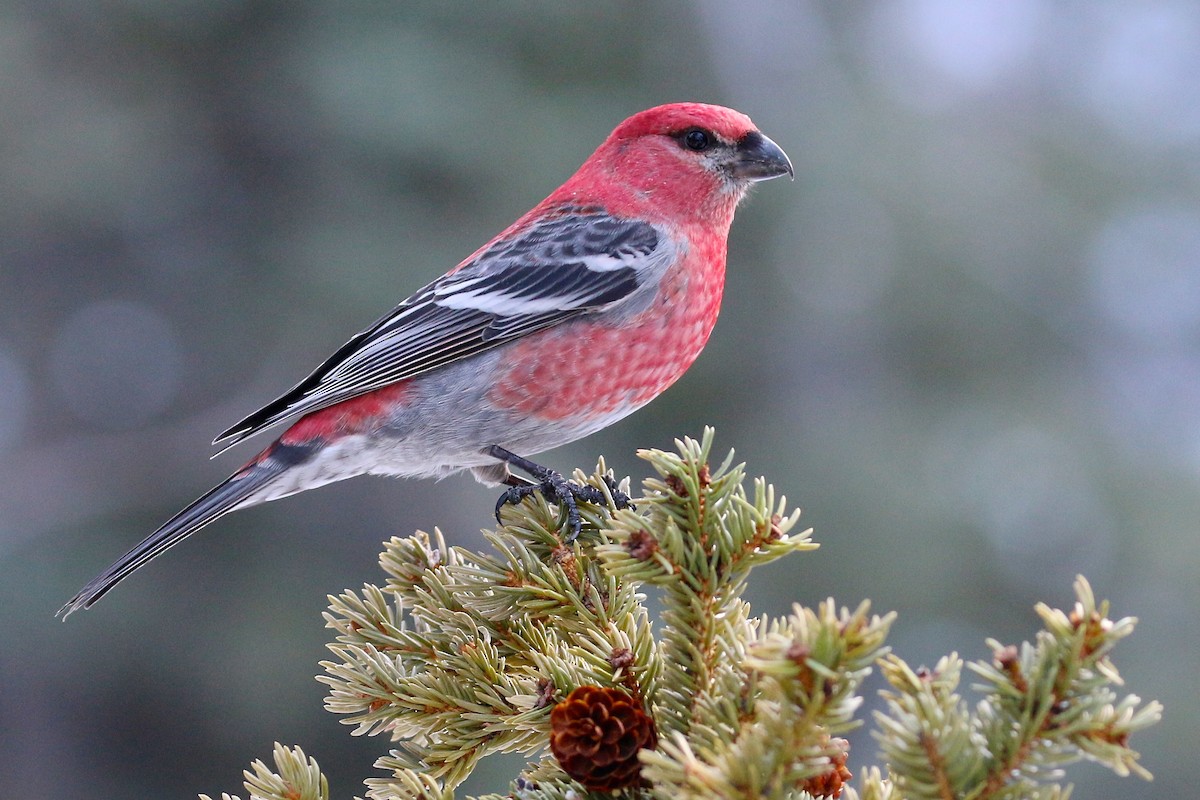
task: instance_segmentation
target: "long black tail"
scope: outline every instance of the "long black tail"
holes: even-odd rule
[[[257,492],[299,461],[296,453],[285,453],[281,459],[272,451],[296,449],[276,444],[248,466],[208,492],[174,516],[153,533],[88,583],[57,612],[64,619],[77,610],[90,607],[121,581],[148,562],[218,518],[240,507]]]

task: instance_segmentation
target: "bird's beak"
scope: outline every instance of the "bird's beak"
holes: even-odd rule
[[[737,142],[728,166],[731,175],[735,178],[752,181],[762,181],[785,175],[794,178],[794,171],[788,156],[779,146],[766,136],[756,131],[750,131]]]

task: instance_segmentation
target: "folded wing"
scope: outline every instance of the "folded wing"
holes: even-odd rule
[[[213,442],[231,446],[288,417],[308,413],[477,354],[583,314],[603,310],[630,297],[661,271],[665,238],[649,223],[616,218],[594,210],[573,209],[537,222],[511,238],[499,240],[464,266],[424,287],[370,327],[356,335],[293,389],[220,434]]]

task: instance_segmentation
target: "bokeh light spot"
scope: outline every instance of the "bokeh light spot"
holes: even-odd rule
[[[878,6],[870,28],[870,54],[875,62],[877,77],[899,99],[919,107],[939,108],[963,94],[992,90],[1032,63],[1043,27],[1044,8],[1041,0],[905,0]]]
[[[1085,98],[1098,117],[1119,133],[1136,141],[1149,144],[1172,144],[1196,139],[1200,132],[1200,29],[1200,7],[1190,2],[1149,2],[1125,4],[1106,4],[1097,20],[1091,51],[1082,57]]]
[[[16,442],[24,431],[29,400],[29,382],[24,369],[12,356],[0,347],[0,450]]]
[[[1100,312],[1125,333],[1144,341],[1161,343],[1176,342],[1194,336],[1200,324],[1200,208],[1184,205],[1161,204],[1153,206],[1127,208],[1115,214],[1095,238],[1090,259],[1089,286],[1093,301]]]
[[[80,420],[105,429],[122,429],[142,424],[162,412],[175,396],[180,382],[181,354],[179,342],[169,322],[160,314],[144,305],[120,301],[101,301],[86,306],[67,320],[56,337],[51,355],[52,377],[63,402]]]

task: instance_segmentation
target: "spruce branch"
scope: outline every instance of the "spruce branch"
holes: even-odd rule
[[[679,439],[676,452],[640,451],[654,471],[635,507],[617,511],[581,502],[582,534],[568,543],[560,510],[535,495],[502,510],[502,526],[485,532],[486,552],[448,546],[440,530],[391,539],[380,558],[386,582],[331,596],[325,620],[335,637],[320,680],[329,688],[325,706],[362,735],[387,735],[396,745],[374,765],[384,773],[365,782],[370,800],[448,800],[481,759],[496,752],[520,752],[537,757],[500,797],[542,800],[624,797],[663,800],[848,798],[856,800],[1065,798],[1070,790],[1059,785],[1063,765],[1082,758],[1149,779],[1128,746],[1130,735],[1156,722],[1162,710],[1131,695],[1119,699],[1111,651],[1134,628],[1134,619],[1111,620],[1082,577],[1076,583],[1077,604],[1069,613],[1038,605],[1044,628],[1032,643],[1006,647],[992,640],[993,660],[968,664],[985,696],[972,710],[958,693],[964,662],[952,653],[930,670],[911,668],[885,645],[895,614],[875,615],[866,600],[851,610],[830,599],[780,618],[754,617],[743,595],[752,568],[790,554],[815,550],[809,531],[791,533],[800,515],[761,477],[747,491],[745,471],[729,454],[714,470],[709,464],[713,435],[708,429],[699,440]],[[246,791],[263,800],[316,800],[328,797],[325,779],[301,750],[276,746],[274,772],[258,761],[246,774]],[[860,769],[859,792],[849,787],[848,744],[838,736],[858,725],[862,682],[877,663],[889,684],[875,732],[888,770]],[[593,475],[574,475],[611,501],[611,477],[602,461]],[[644,589],[658,592],[664,611],[652,627]]]
[[[1122,776],[1134,774],[1149,781],[1152,775],[1137,763],[1138,754],[1127,746],[1130,735],[1159,721],[1162,709],[1157,702],[1144,703],[1134,694],[1119,699],[1112,687],[1122,682],[1108,655],[1117,642],[1132,633],[1136,619],[1110,620],[1108,602],[1097,604],[1090,585],[1081,575],[1075,581],[1076,604],[1069,614],[1040,603],[1035,609],[1045,625],[1033,642],[1016,647],[989,640],[994,659],[966,665],[984,681],[973,688],[986,693],[972,714],[957,693],[963,662],[955,654],[942,659],[933,670],[913,670],[896,657],[886,659],[882,670],[892,689],[883,693],[888,709],[876,715],[879,728],[875,731],[901,797],[976,800],[1061,797],[1070,791],[1057,785],[1065,765],[1084,759],[1103,764]]]
[[[328,785],[315,760],[306,756],[300,747],[287,747],[275,742],[273,753],[275,768],[274,772],[261,760],[254,761],[250,770],[244,771],[244,787],[251,800],[329,800]],[[239,800],[236,796],[223,793],[220,800]],[[208,795],[200,794],[200,800],[212,800]]]
[[[755,636],[749,606],[740,599],[750,569],[793,552],[816,549],[808,530],[794,537],[787,534],[799,518],[799,510],[787,513],[785,497],[775,501],[774,488],[758,478],[753,499],[745,495],[743,465],[733,465],[732,451],[714,472],[708,464],[714,432],[709,428],[699,442],[688,438],[677,440],[678,454],[646,449],[637,454],[652,465],[660,477],[645,480],[645,497],[639,501],[640,514],[626,509],[615,516],[605,538],[609,540],[595,551],[613,576],[663,588],[663,691],[654,697],[664,715],[659,719],[665,733],[695,734],[699,741],[709,745],[734,734],[738,727],[742,661],[746,643]]]

